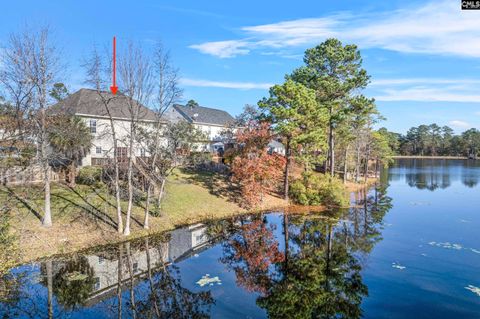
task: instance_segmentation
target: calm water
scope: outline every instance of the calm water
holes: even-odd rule
[[[197,224],[160,236],[90,251],[80,255],[49,260],[16,268],[0,284],[0,317],[10,318],[111,318],[266,318],[480,318],[480,215],[480,198],[479,194],[480,162],[449,160],[401,160],[382,175],[382,181],[375,189],[354,195],[355,208],[324,215],[285,215],[280,212],[230,219],[209,224]]]

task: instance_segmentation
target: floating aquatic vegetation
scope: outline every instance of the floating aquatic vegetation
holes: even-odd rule
[[[403,266],[398,263],[394,262],[392,263],[392,267],[397,269],[402,270],[406,269],[406,266]]]
[[[411,205],[416,206],[427,205],[431,205],[431,203],[429,202],[425,202],[419,201],[417,202],[410,202]]]
[[[66,278],[69,281],[79,281],[86,280],[88,277],[88,275],[81,273],[77,271],[76,271],[67,275]]]
[[[429,242],[429,245],[447,249],[460,250],[468,250],[474,253],[479,254],[480,254],[480,250],[472,248],[466,248],[459,244],[453,244],[449,242],[439,242],[431,241],[433,242]]]
[[[439,242],[431,241],[433,242],[429,242],[429,245],[444,248],[449,249],[460,250],[464,248],[459,244],[452,243],[448,242]]]
[[[222,284],[221,281],[218,276],[212,277],[211,278],[209,274],[205,274],[201,279],[196,282],[200,287],[203,287],[207,285],[212,286],[216,283],[217,285],[221,285]]]
[[[469,285],[465,287],[464,288],[474,293],[478,296],[480,297],[480,288],[472,285]]]

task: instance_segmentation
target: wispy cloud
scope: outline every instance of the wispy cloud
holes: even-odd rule
[[[336,37],[344,41],[356,43],[363,48],[378,48],[402,52],[476,57],[480,57],[480,21],[476,11],[460,11],[458,1],[445,0],[435,1],[419,6],[383,13],[357,14],[345,12],[339,14],[315,18],[291,20],[261,25],[240,27],[244,34],[243,38],[224,41],[202,43],[189,46],[204,53],[222,58],[226,58],[249,53],[254,50],[263,49],[278,49],[303,47],[321,42],[329,37]]]
[[[432,102],[459,102],[480,103],[480,95],[471,93],[458,92],[447,89],[441,89],[421,87],[411,87],[413,88],[399,89],[387,89],[378,95],[374,95],[375,99],[379,101],[409,101]]]
[[[480,95],[478,92],[478,87],[480,80],[476,79],[434,78],[391,78],[387,79],[377,79],[372,82],[370,87],[373,96],[379,101],[410,101],[433,102],[453,102],[480,103]]]
[[[258,89],[269,89],[274,84],[268,83],[264,83],[242,82],[215,81],[202,79],[198,79],[182,78],[180,82],[183,86],[200,87],[207,87],[224,88],[245,90]]]
[[[472,125],[467,122],[460,120],[451,120],[453,121],[449,121],[449,125],[454,126],[452,127],[464,129],[472,127]]]
[[[221,58],[228,58],[233,57],[239,55],[244,55],[249,53],[250,49],[246,48],[249,46],[248,42],[241,40],[231,40],[227,41],[208,42],[200,44],[188,46],[191,48],[196,49],[201,52],[205,54],[209,54]]]
[[[480,84],[480,79],[473,79],[465,78],[467,79],[444,78],[386,78],[382,79],[374,79],[370,84],[371,87],[391,86],[396,85],[400,86],[401,85],[414,85],[412,84],[421,85],[444,84],[453,84],[457,85],[466,86],[474,84]]]

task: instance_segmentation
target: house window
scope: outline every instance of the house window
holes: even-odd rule
[[[96,154],[102,154],[102,147],[97,146],[96,149]]]
[[[128,151],[127,147],[117,147],[115,150],[115,154],[117,157],[118,161],[123,162],[121,161],[126,161],[128,158]]]
[[[100,288],[100,279],[99,277],[95,277],[94,281],[95,281],[94,285],[94,289],[97,290],[101,289]]]
[[[90,120],[90,132],[92,133],[96,133],[97,125],[97,120]]]

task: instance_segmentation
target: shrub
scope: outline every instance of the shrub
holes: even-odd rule
[[[187,160],[187,164],[190,166],[195,167],[206,164],[211,162],[213,158],[211,153],[207,152],[191,152],[188,157]]]
[[[98,167],[90,166],[86,166],[88,167],[82,167],[79,171],[76,179],[77,183],[85,185],[94,185],[100,182],[101,180],[102,172],[102,168]]]
[[[309,174],[304,174],[302,178],[294,180],[291,184],[290,189],[290,196],[295,203],[302,205],[324,205],[328,207],[346,207],[349,203],[347,193],[342,182],[327,175]]]

